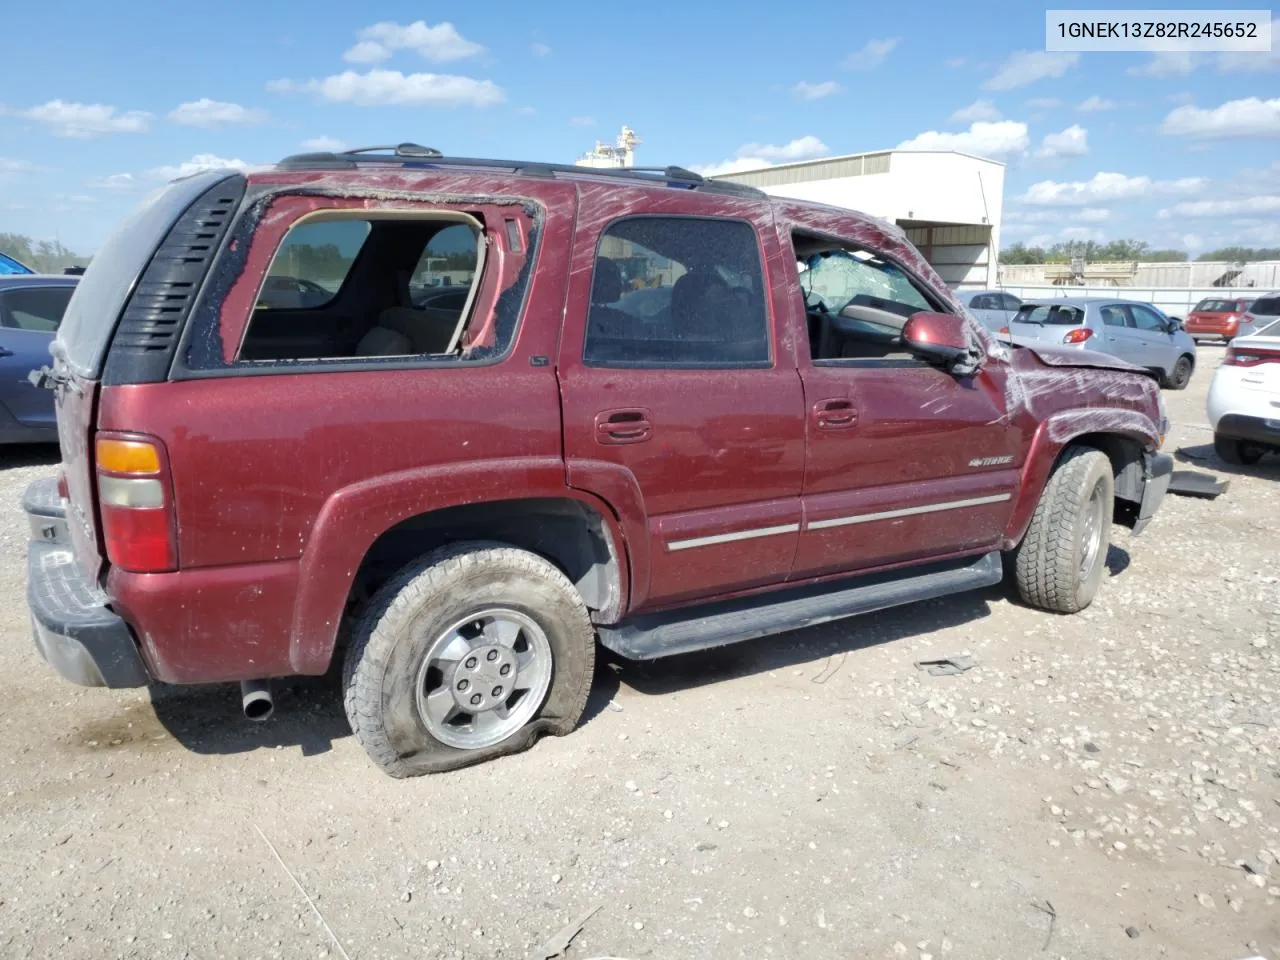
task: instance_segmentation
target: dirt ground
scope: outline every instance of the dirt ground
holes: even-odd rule
[[[559,932],[591,911],[567,958],[1135,958],[1280,958],[1280,457],[1245,470],[1214,461],[1203,401],[1222,348],[1205,345],[1190,389],[1165,395],[1176,428],[1166,446],[1232,482],[1219,501],[1171,497],[1142,537],[1116,527],[1100,599],[1082,615],[1062,618],[1025,609],[1003,587],[649,665],[603,663],[583,726],[520,756],[437,777],[395,782],[375,771],[348,733],[335,679],[299,681],[280,690],[276,718],[261,726],[243,722],[233,687],[109,692],[66,685],[38,657],[29,639],[24,600],[26,531],[18,500],[27,482],[50,471],[53,457],[39,449],[0,452],[0,698],[0,956],[10,958],[544,957]],[[960,676],[928,676],[915,661],[965,653],[978,665]]]

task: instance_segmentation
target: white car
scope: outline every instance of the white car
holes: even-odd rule
[[[1232,340],[1210,386],[1207,404],[1208,417],[1214,432],[1215,451],[1222,460],[1231,464],[1254,464],[1267,452],[1280,453],[1280,322],[1275,322],[1248,336],[1239,336]]]

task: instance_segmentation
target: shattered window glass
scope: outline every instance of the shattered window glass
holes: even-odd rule
[[[886,301],[911,311],[930,310],[931,306],[905,273],[894,264],[867,255],[838,250],[815,255],[806,261],[807,269],[801,273],[801,282],[809,305],[821,304],[829,314],[838,314],[847,306],[856,302]]]

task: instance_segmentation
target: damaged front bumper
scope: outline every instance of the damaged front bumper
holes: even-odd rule
[[[1142,497],[1137,519],[1133,527],[1133,535],[1140,534],[1147,526],[1162,502],[1168,490],[1172,477],[1174,462],[1170,455],[1158,452],[1144,454],[1144,480]]]

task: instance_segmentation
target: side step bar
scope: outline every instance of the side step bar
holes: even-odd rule
[[[914,602],[999,584],[1004,574],[1000,554],[994,551],[979,558],[916,567],[832,583],[807,586],[696,607],[635,617],[615,625],[597,628],[603,646],[629,659],[645,660],[714,647]]]

